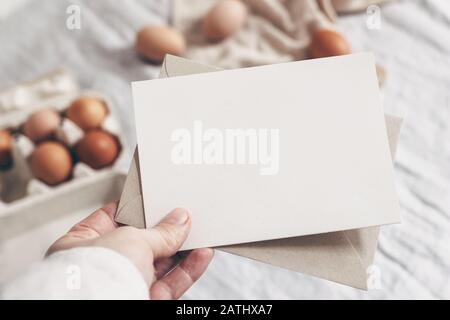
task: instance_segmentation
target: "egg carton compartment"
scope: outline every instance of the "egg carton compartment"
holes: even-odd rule
[[[87,134],[80,127],[68,118],[62,118],[59,127],[56,128],[54,136],[47,141],[60,142],[62,146],[68,149],[71,157],[72,167],[71,173],[67,180],[53,186],[45,183],[34,177],[30,169],[30,158],[37,146],[43,143],[36,143],[19,131],[14,134],[12,158],[13,162],[12,167],[7,170],[3,170],[0,184],[3,186],[0,192],[0,197],[3,202],[12,202],[28,195],[37,194],[48,192],[62,184],[69,183],[84,177],[97,174],[100,170],[115,170],[115,164],[120,162],[123,155],[122,148],[123,144],[120,140],[120,126],[109,112],[99,128],[103,132],[110,134],[116,141],[118,150],[118,154],[112,165],[101,169],[93,169],[78,159],[75,150],[75,145]],[[79,93],[74,99],[80,96],[90,96],[104,101],[106,106],[110,105],[108,99],[104,96],[98,93],[89,91]],[[64,110],[58,104],[58,109]],[[61,101],[66,103],[67,98]],[[27,120],[21,117],[22,122]]]
[[[8,129],[12,137],[11,158],[13,163],[8,168],[0,167],[0,239],[22,232],[58,216],[58,211],[65,212],[74,212],[83,207],[89,207],[94,203],[100,206],[106,202],[119,198],[121,190],[125,177],[125,173],[119,171],[118,166],[124,156],[124,144],[121,138],[121,129],[119,124],[113,117],[110,99],[103,94],[93,91],[80,91],[71,74],[63,71],[58,71],[31,83],[16,87],[0,94],[0,112],[6,110],[6,115],[0,117],[0,129]],[[83,96],[93,97],[103,102],[106,108],[106,115],[97,130],[108,133],[114,138],[118,151],[112,164],[98,169],[94,169],[79,160],[75,148],[80,141],[88,133],[66,116],[67,109],[74,100]],[[53,185],[48,184],[35,177],[32,172],[30,164],[31,156],[38,146],[48,141],[52,141],[64,146],[69,152],[72,165],[70,176],[63,182]],[[56,111],[61,117],[59,124],[51,136],[42,141],[34,142],[28,136],[24,134],[23,125],[31,114],[44,109],[50,109]],[[24,96],[32,100],[27,108],[22,104]]]
[[[76,80],[72,73],[64,69],[60,69],[33,81],[29,82],[4,90],[0,94],[0,129],[11,125],[17,124],[31,113],[41,108],[43,103],[49,106],[55,105],[63,107],[65,105],[62,100],[66,100],[67,104],[80,90]]]
[[[49,221],[55,220],[78,211],[89,210],[92,208],[98,208],[111,201],[117,200],[120,196],[126,176],[126,174],[115,171],[108,170],[80,179],[73,183],[64,184],[47,192],[31,195],[16,202],[12,205],[7,205],[0,203],[0,242],[4,241],[24,232],[42,225]],[[87,216],[90,212],[85,211]]]

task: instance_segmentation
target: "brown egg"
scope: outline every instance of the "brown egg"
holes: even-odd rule
[[[65,146],[57,142],[49,141],[39,144],[33,152],[31,156],[30,164],[33,175],[38,179],[50,185],[56,185],[66,180],[70,176],[72,168],[72,160],[68,150]]]
[[[0,168],[3,167],[9,166],[11,162],[12,158],[11,157],[12,141],[12,137],[8,130],[0,130]]]
[[[112,164],[118,155],[119,147],[116,139],[109,133],[99,130],[95,130],[87,133],[77,144],[75,148],[79,159],[94,169],[98,169]]]
[[[311,41],[309,45],[309,53],[312,58],[320,58],[332,56],[343,55],[351,53],[351,49],[349,44],[344,37],[340,34],[332,30],[324,29],[319,29],[314,31],[311,37]]]
[[[216,4],[215,4],[203,20],[202,29],[203,32],[206,37],[211,40],[221,40],[226,38],[233,34],[240,29],[245,22],[248,14],[246,6],[239,0],[221,0]]]
[[[184,36],[177,30],[168,26],[149,25],[141,29],[137,34],[135,46],[136,51],[141,55],[153,61],[158,62],[163,61],[165,54],[170,54],[180,56],[184,53],[186,46]]]
[[[61,121],[60,117],[58,113],[49,109],[38,111],[30,115],[26,121],[23,126],[23,133],[34,142],[38,142],[50,137],[55,131],[58,127]]]
[[[85,131],[91,130],[100,127],[102,123],[106,117],[108,112],[107,108],[104,102],[100,99],[93,97],[87,96],[83,96],[78,98],[74,101],[72,103],[66,112],[66,117],[72,121]]]

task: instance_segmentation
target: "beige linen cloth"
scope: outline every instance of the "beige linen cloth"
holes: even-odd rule
[[[184,55],[188,59],[225,69],[263,65],[304,59],[308,57],[308,47],[311,32],[317,28],[325,28],[336,30],[335,22],[337,16],[336,12],[347,13],[365,10],[371,5],[385,3],[391,0],[240,0],[247,5],[249,13],[248,19],[242,28],[235,34],[221,42],[210,42],[202,35],[201,24],[203,18],[218,0],[173,0],[172,24],[185,35],[187,43],[187,50]],[[377,65],[377,70],[380,86],[385,82],[385,70]]]
[[[329,1],[303,0],[240,0],[247,5],[249,13],[248,18],[242,29],[224,41],[213,43],[206,40],[201,31],[201,20],[218,0],[173,0],[173,25],[185,35],[188,46],[185,57],[192,60],[222,68],[235,68],[269,64],[303,59],[307,58],[307,49],[310,31],[317,26],[322,27],[333,28],[334,11]]]

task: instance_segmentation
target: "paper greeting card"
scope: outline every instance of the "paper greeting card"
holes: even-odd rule
[[[385,124],[379,100],[373,57],[368,53],[348,56],[196,75],[186,77],[138,82],[133,84],[140,162],[142,189],[148,226],[155,224],[173,207],[182,206],[190,209],[194,228],[183,249],[274,239],[358,228],[400,221],[395,193]]]

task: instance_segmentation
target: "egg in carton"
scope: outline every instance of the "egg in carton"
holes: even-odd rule
[[[76,80],[68,71],[59,70],[37,80],[10,89],[0,94],[0,110],[5,114],[0,121],[0,128],[4,132],[10,132],[12,138],[10,155],[11,163],[0,170],[0,240],[8,238],[62,215],[100,205],[119,198],[126,174],[120,171],[118,165],[124,156],[123,148],[125,144],[121,140],[121,129],[111,113],[111,100],[103,94],[93,91],[80,91]],[[68,114],[68,107],[81,97],[94,99],[104,104],[106,113],[94,130],[82,128],[79,119]],[[50,149],[50,146],[62,153],[55,165],[60,166],[65,156],[69,163],[69,174],[61,181],[45,179],[45,176],[40,176],[39,157],[45,160],[45,148]],[[57,127],[49,137],[34,139],[35,131],[26,126],[27,120],[35,114],[44,111],[58,115]],[[108,152],[100,151],[100,160],[92,157],[92,149],[100,138],[100,146],[114,145],[116,149],[109,153],[109,160],[104,158],[105,154],[108,158]],[[41,156],[36,156],[39,148]]]

